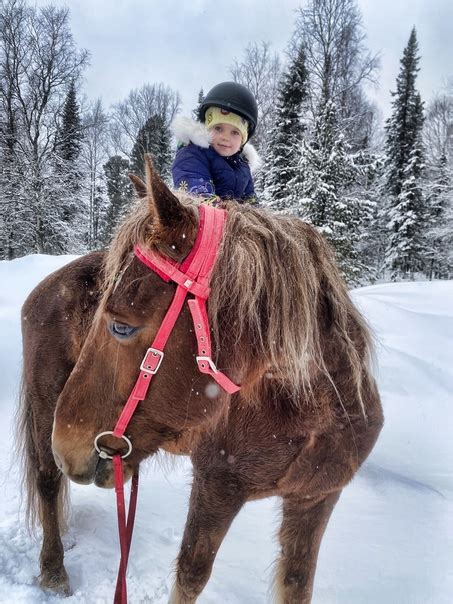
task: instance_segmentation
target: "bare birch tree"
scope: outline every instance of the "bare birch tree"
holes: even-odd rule
[[[359,9],[356,0],[310,0],[304,8],[299,8],[294,39],[295,46],[303,42],[306,52],[307,68],[310,74],[311,102],[313,116],[316,116],[328,101],[333,101],[337,108],[337,113],[345,128],[350,142],[358,147],[369,124],[369,117],[372,122],[375,110],[363,95],[363,86],[365,82],[375,82],[377,70],[379,66],[379,56],[369,53],[365,44],[366,38]]]
[[[108,159],[109,119],[102,106],[102,102],[100,98],[91,104],[84,116],[83,129],[84,135],[81,152],[81,159],[87,179],[86,184],[88,195],[88,229],[87,244],[89,249],[94,249],[101,244],[101,227],[103,207],[104,181],[104,165]]]
[[[446,155],[452,163],[453,161],[453,94],[444,93],[436,96],[429,104],[427,108],[423,133],[423,139],[427,152],[427,156],[430,161],[437,161],[442,155]]]
[[[257,102],[258,108],[258,126],[253,140],[261,154],[265,153],[266,134],[271,128],[275,114],[275,106],[281,72],[281,63],[277,54],[271,52],[270,43],[264,41],[250,44],[245,50],[241,60],[236,59],[230,70],[233,80],[246,86],[253,94]]]

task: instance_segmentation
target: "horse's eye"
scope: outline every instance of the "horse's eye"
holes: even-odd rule
[[[130,337],[136,333],[138,329],[137,327],[134,327],[127,324],[114,321],[109,323],[109,330],[113,336],[119,339],[126,339]]]

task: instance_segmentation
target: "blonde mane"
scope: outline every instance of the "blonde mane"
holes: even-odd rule
[[[223,205],[229,211],[225,234],[213,274],[211,294],[208,303],[210,322],[217,358],[223,360],[223,367],[243,382],[242,397],[252,402],[260,401],[271,383],[285,391],[286,396],[295,406],[319,404],[312,394],[322,384],[334,390],[342,406],[353,404],[351,400],[343,401],[344,393],[334,380],[339,363],[348,364],[353,386],[346,389],[346,396],[351,399],[351,394],[365,416],[363,389],[372,353],[372,341],[364,319],[353,304],[334,260],[332,250],[315,228],[294,217],[273,214],[265,210],[231,202]],[[134,245],[153,246],[155,228],[147,204],[141,200],[119,227],[106,258],[104,291],[107,296],[130,262]],[[197,201],[184,194],[177,193],[178,198],[184,205],[195,208]]]

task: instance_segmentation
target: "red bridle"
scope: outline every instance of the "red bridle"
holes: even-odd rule
[[[125,440],[128,445],[128,450],[122,457],[119,453],[112,457],[113,461],[117,504],[121,558],[114,600],[114,604],[127,604],[126,572],[135,515],[138,489],[138,468],[132,479],[132,483],[128,516],[126,523],[122,460],[132,452],[132,443],[125,435],[125,431],[140,401],[145,400],[152,378],[157,372],[163,360],[165,347],[188,294],[194,295],[188,302],[194,325],[198,348],[197,365],[200,372],[210,375],[229,395],[241,389],[216,367],[212,359],[211,340],[206,305],[210,290],[209,285],[211,275],[222,239],[227,212],[201,203],[199,207],[199,227],[196,240],[191,251],[181,265],[169,260],[150,250],[143,250],[137,246],[134,251],[137,258],[167,282],[174,281],[177,285],[175,295],[158,331],[140,366],[140,373],[130,395],[113,431],[103,432],[95,438],[95,447],[101,458],[112,458],[98,444],[98,439],[107,434]]]

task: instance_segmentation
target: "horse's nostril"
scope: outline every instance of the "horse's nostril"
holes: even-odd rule
[[[112,457],[116,454],[120,452],[104,445],[102,445],[98,448],[100,449],[99,456],[103,459],[107,459]]]

